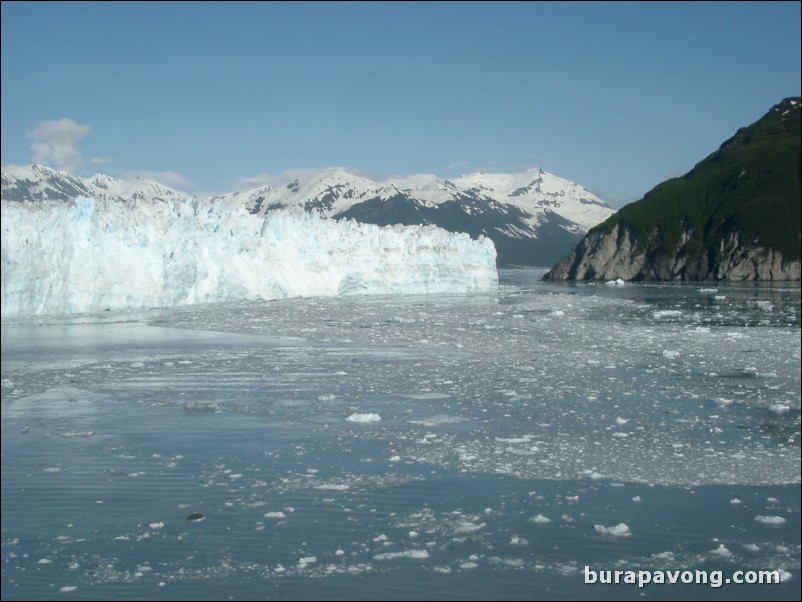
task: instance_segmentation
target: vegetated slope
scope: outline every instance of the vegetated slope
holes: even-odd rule
[[[591,280],[800,280],[800,232],[802,196],[800,164],[801,146],[800,98],[786,98],[755,123],[743,128],[684,176],[663,182],[638,201],[627,206],[591,230],[575,249],[546,275],[546,279]]]

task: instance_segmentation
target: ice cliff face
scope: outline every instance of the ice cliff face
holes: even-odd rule
[[[495,247],[489,239],[474,240],[433,227],[384,227],[330,220],[296,210],[274,212],[267,216],[253,215],[240,205],[159,199],[134,202],[80,196],[70,201],[2,202],[2,317],[7,318],[46,314],[74,313],[230,301],[352,294],[471,292],[493,289],[497,281]]]
[[[713,252],[692,257],[687,251],[686,246],[691,236],[687,233],[683,236],[674,255],[660,256],[654,251],[640,249],[631,230],[617,223],[610,232],[596,231],[589,233],[575,249],[563,260],[553,267],[543,279],[558,280],[614,280],[619,279],[635,281],[698,281],[707,280],[730,281],[750,281],[767,280],[800,281],[800,260],[788,261],[779,251],[743,244],[736,232],[722,240],[718,248]]]

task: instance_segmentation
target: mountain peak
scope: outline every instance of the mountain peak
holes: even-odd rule
[[[780,102],[779,104],[774,106],[772,110],[779,113],[784,116],[789,114],[793,111],[799,111],[802,104],[800,97],[789,97]]]

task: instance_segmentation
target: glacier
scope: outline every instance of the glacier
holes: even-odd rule
[[[467,234],[454,234],[432,226],[379,226],[322,218],[291,207],[262,216],[250,214],[244,207],[221,201],[201,203],[194,199],[121,202],[117,200],[80,196],[70,201],[2,202],[2,317],[10,319],[40,315],[83,313],[236,301],[269,300],[296,297],[378,294],[472,293],[493,290],[497,284],[496,249],[488,238],[471,239]]]

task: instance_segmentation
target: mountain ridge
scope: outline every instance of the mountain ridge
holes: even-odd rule
[[[376,224],[435,225],[452,232],[466,232],[475,238],[483,235],[493,240],[498,250],[500,264],[548,265],[568,251],[589,229],[615,212],[607,204],[578,184],[536,168],[512,174],[478,172],[449,179],[430,174],[372,179],[341,168],[311,170],[271,178],[271,182],[224,194],[194,197],[149,180],[122,180],[101,174],[82,179],[41,165],[3,167],[3,200],[34,201],[49,198],[65,200],[79,196],[115,197],[124,202],[180,198],[245,205],[252,214],[263,214],[282,207],[297,206],[325,217]]]

